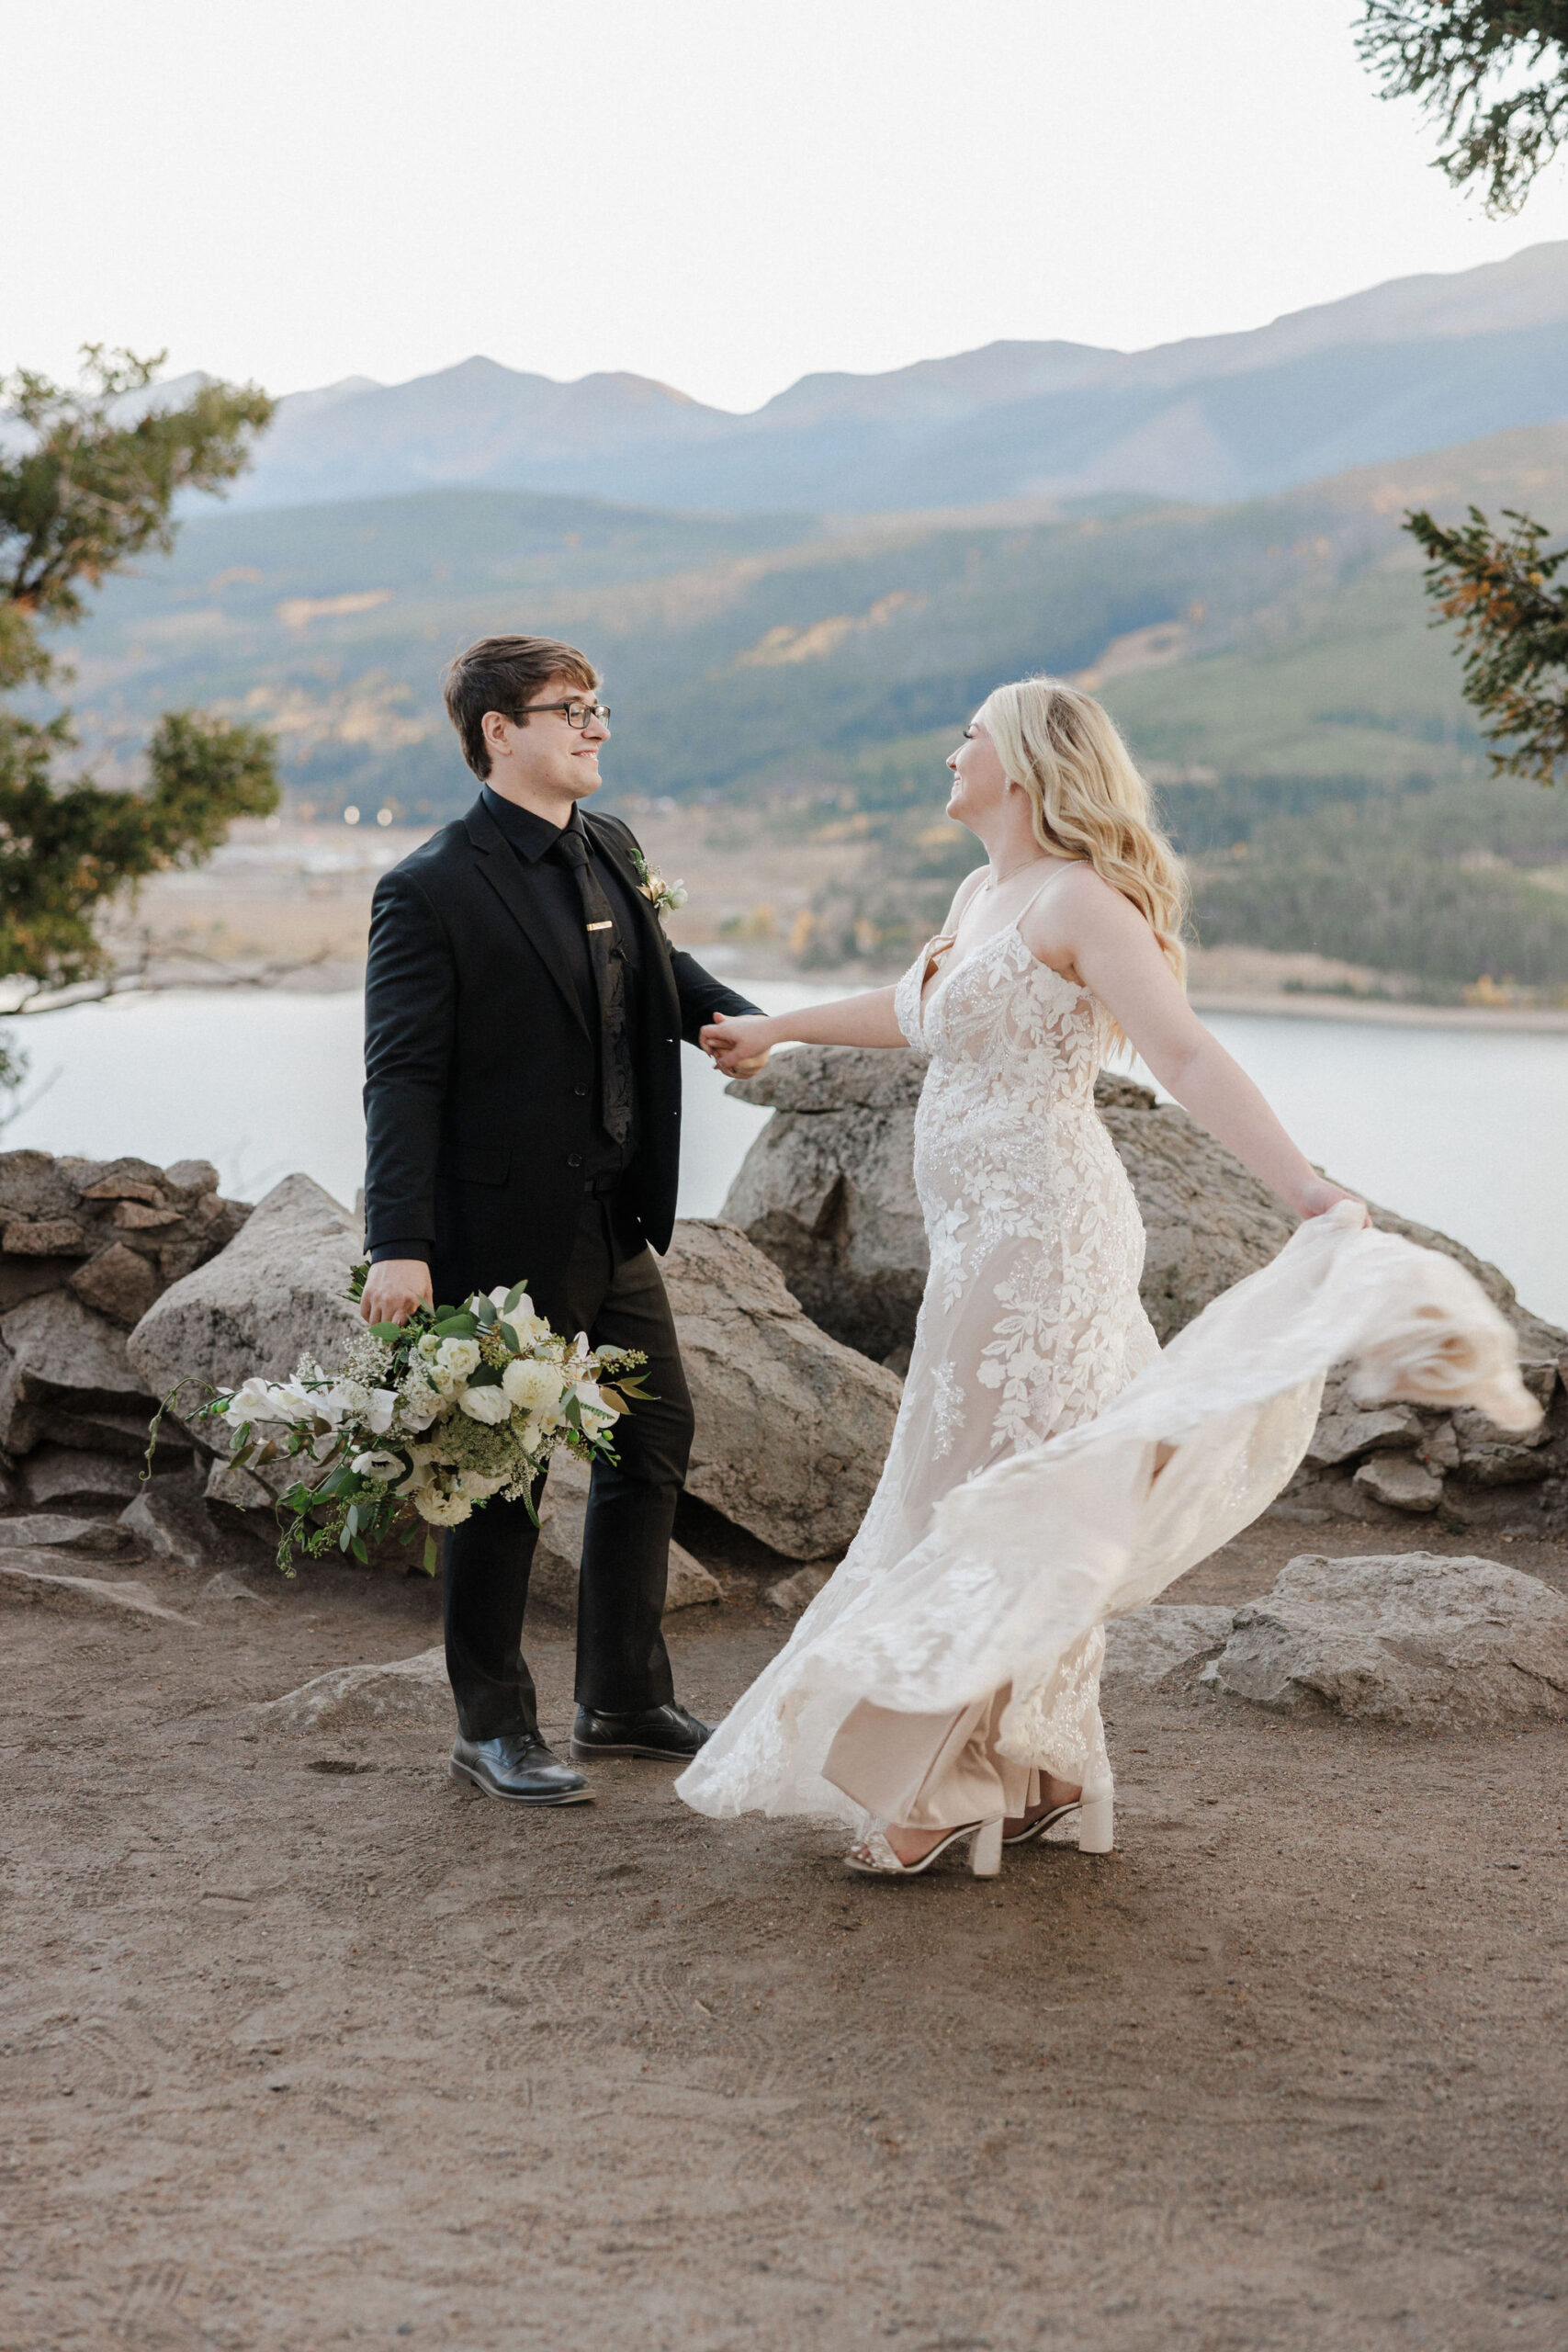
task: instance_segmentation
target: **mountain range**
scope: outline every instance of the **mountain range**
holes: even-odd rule
[[[1285,316],[1257,331],[1186,340],[1132,354],[1066,342],[1008,342],[877,375],[808,375],[749,415],[720,411],[638,375],[604,372],[565,384],[479,357],[395,387],[358,379],[287,397],[231,503],[241,509],[335,503],[443,487],[520,490],[715,513],[869,513],[1029,501],[1043,511],[1134,494],[1214,503],[1276,492],[1334,472],[1568,417],[1568,242],[1554,242],[1463,273],[1404,278]]]

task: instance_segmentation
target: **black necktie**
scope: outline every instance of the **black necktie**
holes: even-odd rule
[[[574,873],[581,899],[599,1003],[602,1046],[600,1057],[602,1125],[613,1142],[625,1143],[632,1128],[635,1098],[626,1010],[624,967],[612,910],[593,866],[585,837],[574,827],[563,828],[556,846]]]

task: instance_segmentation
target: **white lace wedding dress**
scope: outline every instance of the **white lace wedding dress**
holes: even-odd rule
[[[882,1477],[854,1544],[778,1655],[675,1784],[699,1812],[827,1815],[863,1831],[874,1816],[823,1771],[832,1750],[839,1781],[847,1724],[919,1717],[938,1746],[942,1723],[970,1713],[999,1756],[1108,1794],[1111,1777],[1098,1702],[1105,1618],[1142,1605],[1249,1521],[1285,1484],[1305,1452],[1327,1369],[1349,1359],[1360,1392],[1482,1406],[1507,1426],[1529,1427],[1540,1411],[1517,1379],[1512,1331],[1455,1262],[1361,1227],[1354,1206],[1303,1225],[1274,1262],[1217,1300],[1161,1354],[1138,1295],[1145,1238],[1131,1186],[1092,1100],[1108,1021],[1094,997],[1034,958],[1013,923],[946,968],[931,942],[896,991],[900,1029],[931,1061],[915,1124],[915,1174],[930,1240],[931,1269],[898,1418]]]

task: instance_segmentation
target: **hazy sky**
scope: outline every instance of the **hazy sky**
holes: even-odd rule
[[[558,378],[629,368],[728,407],[750,407],[810,369],[876,370],[1002,338],[1066,338],[1123,347],[1247,326],[1396,275],[1462,268],[1568,232],[1568,173],[1554,167],[1518,220],[1494,224],[1427,167],[1435,136],[1413,106],[1378,101],[1353,51],[1356,0],[1,0],[9,211],[0,266],[0,362],[65,371],[85,339],[168,348],[173,371],[200,366],[284,391],[357,373],[394,381],[480,353]]]

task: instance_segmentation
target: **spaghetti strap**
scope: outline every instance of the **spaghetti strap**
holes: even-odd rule
[[[1027,901],[1015,919],[1013,928],[1018,929],[1039,900],[1061,877],[1063,872],[1088,861],[1076,859],[1051,861],[1056,869],[1045,878]]]

